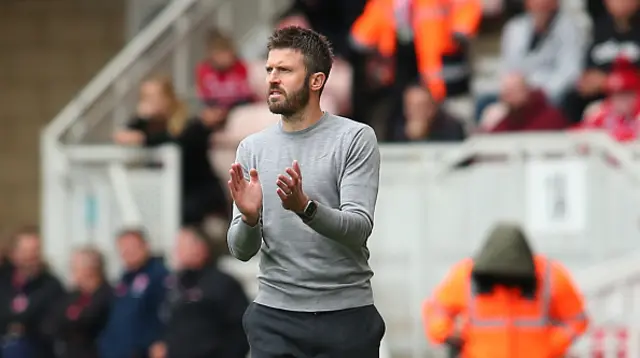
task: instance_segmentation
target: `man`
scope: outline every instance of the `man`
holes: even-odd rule
[[[616,59],[624,56],[636,66],[636,70],[640,70],[640,0],[605,0],[604,2],[608,13],[600,17],[595,23],[592,30],[593,41],[586,55],[586,69],[578,81],[576,86],[567,96],[563,102],[563,108],[566,114],[572,122],[577,123],[582,120],[584,110],[590,103],[603,98],[606,93],[606,79],[611,72]]]
[[[2,358],[49,358],[54,356],[53,343],[49,336],[45,333],[45,320],[50,313],[51,303],[61,298],[64,292],[60,283],[46,268],[42,255],[42,244],[37,228],[24,228],[14,236],[9,249],[9,256],[13,264],[10,274],[3,277],[0,289],[0,333],[3,338],[1,354]]]
[[[104,259],[100,251],[92,247],[83,247],[74,252],[71,261],[71,277],[73,290],[57,304],[48,321],[47,328],[50,335],[56,339],[57,357],[62,358],[98,358],[97,338],[106,325],[112,300],[112,290],[107,281],[105,275]]]
[[[501,87],[500,102],[491,106],[486,110],[481,122],[481,128],[486,131],[495,132],[540,131],[562,130],[569,126],[569,122],[564,116],[562,112],[551,105],[542,90],[531,87],[523,75],[516,73],[512,73],[504,76],[501,81]]]
[[[224,358],[246,358],[249,348],[242,324],[242,317],[248,305],[248,300],[240,284],[237,280],[218,269],[213,257],[213,241],[201,229],[194,227],[186,227],[179,232],[175,249],[178,273],[168,279],[167,307],[167,318],[163,341],[153,345],[150,351],[150,358],[203,358],[207,357]]]
[[[402,132],[397,135],[397,139],[407,141],[450,142],[463,141],[466,136],[462,122],[448,113],[440,104],[435,101],[428,90],[424,86],[415,85],[408,88],[404,94],[404,109],[405,125]]]
[[[465,357],[519,358],[560,357],[566,356],[572,343],[586,331],[588,320],[581,295],[564,267],[558,262],[541,255],[534,255],[520,227],[512,224],[502,223],[494,228],[485,244],[473,259],[467,259],[455,265],[444,281],[436,290],[432,298],[424,304],[423,317],[427,334],[434,344],[447,344],[456,356]]]
[[[115,297],[106,326],[98,341],[99,354],[100,358],[131,358],[146,357],[150,346],[160,338],[162,326],[160,320],[160,308],[165,296],[165,280],[169,273],[161,258],[152,257],[148,243],[142,230],[136,229],[130,229],[120,232],[117,243],[119,253],[124,264],[125,271],[115,289]]]
[[[332,66],[332,49],[326,38],[313,31],[295,27],[288,27],[276,31],[270,38],[266,69],[269,88],[268,104],[271,112],[281,115],[280,123],[241,141],[237,153],[237,161],[230,170],[229,188],[234,201],[234,216],[227,236],[231,255],[245,262],[261,251],[261,257],[258,295],[245,314],[245,328],[254,358],[283,357],[378,357],[379,344],[385,330],[384,322],[374,306],[370,279],[373,273],[368,263],[369,253],[366,244],[373,228],[374,209],[378,191],[380,156],[373,129],[363,124],[322,111],[318,102]]]

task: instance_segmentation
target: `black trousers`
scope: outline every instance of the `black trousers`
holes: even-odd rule
[[[294,312],[270,308],[253,302],[247,309],[243,318],[243,324],[251,349],[251,358],[378,358],[380,343],[386,329],[384,321],[374,305],[337,311],[313,313],[305,312]]]

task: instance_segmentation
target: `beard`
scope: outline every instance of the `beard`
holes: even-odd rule
[[[310,97],[310,91],[308,85],[309,78],[307,78],[301,88],[290,93],[285,92],[284,89],[274,86],[270,87],[268,91],[275,90],[280,91],[281,95],[276,101],[272,101],[267,97],[267,103],[270,111],[275,114],[281,115],[284,117],[290,117],[304,109],[308,102]]]

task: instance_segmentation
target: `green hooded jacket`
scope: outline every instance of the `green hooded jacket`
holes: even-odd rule
[[[483,246],[475,257],[474,262],[473,274],[475,277],[484,276],[497,277],[509,279],[535,279],[536,272],[533,253],[521,228],[517,224],[503,223],[499,223],[492,230]]]

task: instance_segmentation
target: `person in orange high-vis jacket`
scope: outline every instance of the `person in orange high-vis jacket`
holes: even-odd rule
[[[447,344],[462,357],[513,358],[554,358],[566,355],[573,342],[587,330],[588,322],[582,297],[566,269],[559,263],[540,255],[533,255],[524,235],[518,225],[500,224],[493,231],[484,246],[475,258],[465,260],[454,266],[448,276],[423,307],[423,317],[427,336],[435,344]]]
[[[480,0],[369,0],[362,15],[358,18],[352,27],[351,35],[353,44],[358,48],[375,49],[382,55],[386,57],[392,57],[396,52],[398,44],[398,38],[401,33],[407,31],[411,31],[416,53],[418,70],[423,81],[427,85],[435,99],[439,101],[444,100],[447,94],[443,69],[443,57],[460,52],[460,46],[477,33],[482,14],[482,5]],[[399,3],[408,3],[408,16],[399,10]]]

